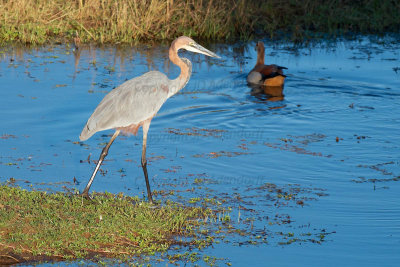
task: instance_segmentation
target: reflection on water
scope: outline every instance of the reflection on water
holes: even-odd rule
[[[273,101],[281,101],[285,98],[283,92],[284,86],[273,86],[253,85],[253,84],[248,86],[252,89],[251,90],[250,94],[260,100]]]
[[[75,79],[77,70],[78,68],[80,58],[81,54],[81,49],[76,49],[76,47],[73,51],[74,59],[74,63],[75,71],[73,77],[73,79]]]
[[[265,42],[267,57],[276,64],[288,67],[285,88],[249,88],[245,77],[255,64],[254,43],[218,44],[203,44],[224,58],[220,61],[184,52],[180,53],[193,62],[193,74],[186,88],[166,102],[152,122],[148,138],[149,177],[159,200],[170,199],[181,201],[198,197],[214,198],[233,207],[235,222],[240,209],[242,227],[252,225],[252,241],[263,240],[255,246],[237,237],[229,238],[200,253],[226,258],[235,265],[261,265],[267,261],[272,265],[395,266],[399,260],[398,246],[400,239],[399,177],[400,173],[399,151],[400,95],[400,59],[399,44],[388,38],[372,41],[362,38],[358,40],[316,44],[305,47]],[[21,187],[61,191],[64,187],[82,189],[94,167],[92,159],[97,157],[112,131],[98,133],[85,143],[78,142],[79,133],[89,116],[105,94],[126,80],[156,69],[175,79],[180,70],[170,62],[167,53],[168,45],[143,45],[135,47],[82,46],[74,50],[72,45],[55,45],[44,47],[5,47],[0,50],[0,98],[2,130],[1,134],[0,177],[1,182],[12,179]],[[94,191],[110,191],[142,196],[146,191],[140,163],[141,137],[119,137],[93,186]],[[317,246],[315,235],[326,240]],[[245,225],[245,215],[252,222]]]

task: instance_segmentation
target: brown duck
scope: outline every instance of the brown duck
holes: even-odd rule
[[[250,72],[247,77],[247,82],[250,84],[270,86],[283,86],[286,76],[284,75],[282,70],[287,68],[273,64],[271,65],[264,65],[265,49],[264,44],[260,41],[256,44],[255,48],[257,52],[257,62],[254,68]]]

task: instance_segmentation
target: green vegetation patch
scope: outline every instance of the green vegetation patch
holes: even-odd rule
[[[80,258],[93,259],[104,257],[129,261],[133,257],[143,254],[148,255],[166,251],[171,245],[178,244],[182,245],[182,241],[176,242],[175,237],[186,237],[186,244],[196,244],[200,240],[194,240],[197,232],[206,221],[214,216],[211,209],[195,207],[182,207],[175,203],[171,202],[155,207],[148,203],[135,198],[125,196],[121,194],[115,195],[109,193],[101,194],[95,194],[91,201],[76,195],[61,193],[49,194],[45,192],[29,191],[18,188],[0,185],[0,264],[10,264],[28,261],[55,260],[71,260]]]

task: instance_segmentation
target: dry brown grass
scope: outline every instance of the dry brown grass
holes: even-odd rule
[[[150,0],[85,0],[66,1],[58,0],[2,0],[0,6],[3,11],[0,15],[1,27],[0,38],[4,41],[19,41],[25,43],[44,43],[49,37],[66,38],[71,39],[77,30],[82,42],[93,41],[103,43],[129,43],[141,40],[155,40],[170,39],[180,35],[187,35],[205,38],[219,39],[232,37],[236,35],[232,25],[236,25],[243,32],[244,23],[236,23],[234,13],[244,14],[245,0],[233,1],[218,1]]]
[[[115,43],[131,43],[139,41],[172,39],[180,35],[189,35],[198,38],[217,39],[248,38],[256,34],[266,37],[276,37],[278,33],[300,40],[311,36],[318,31],[332,35],[350,32],[367,32],[398,31],[400,27],[400,2],[392,0],[362,0],[358,1],[336,0],[291,0],[287,1],[277,0],[262,1],[248,0],[113,0],[0,0],[0,42],[14,41],[39,44],[56,39],[71,40],[77,31],[82,42]]]

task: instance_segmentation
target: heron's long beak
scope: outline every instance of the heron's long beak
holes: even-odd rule
[[[183,48],[185,49],[192,52],[199,53],[206,55],[211,57],[220,58],[218,55],[212,52],[207,49],[196,43],[189,45],[187,45]]]

